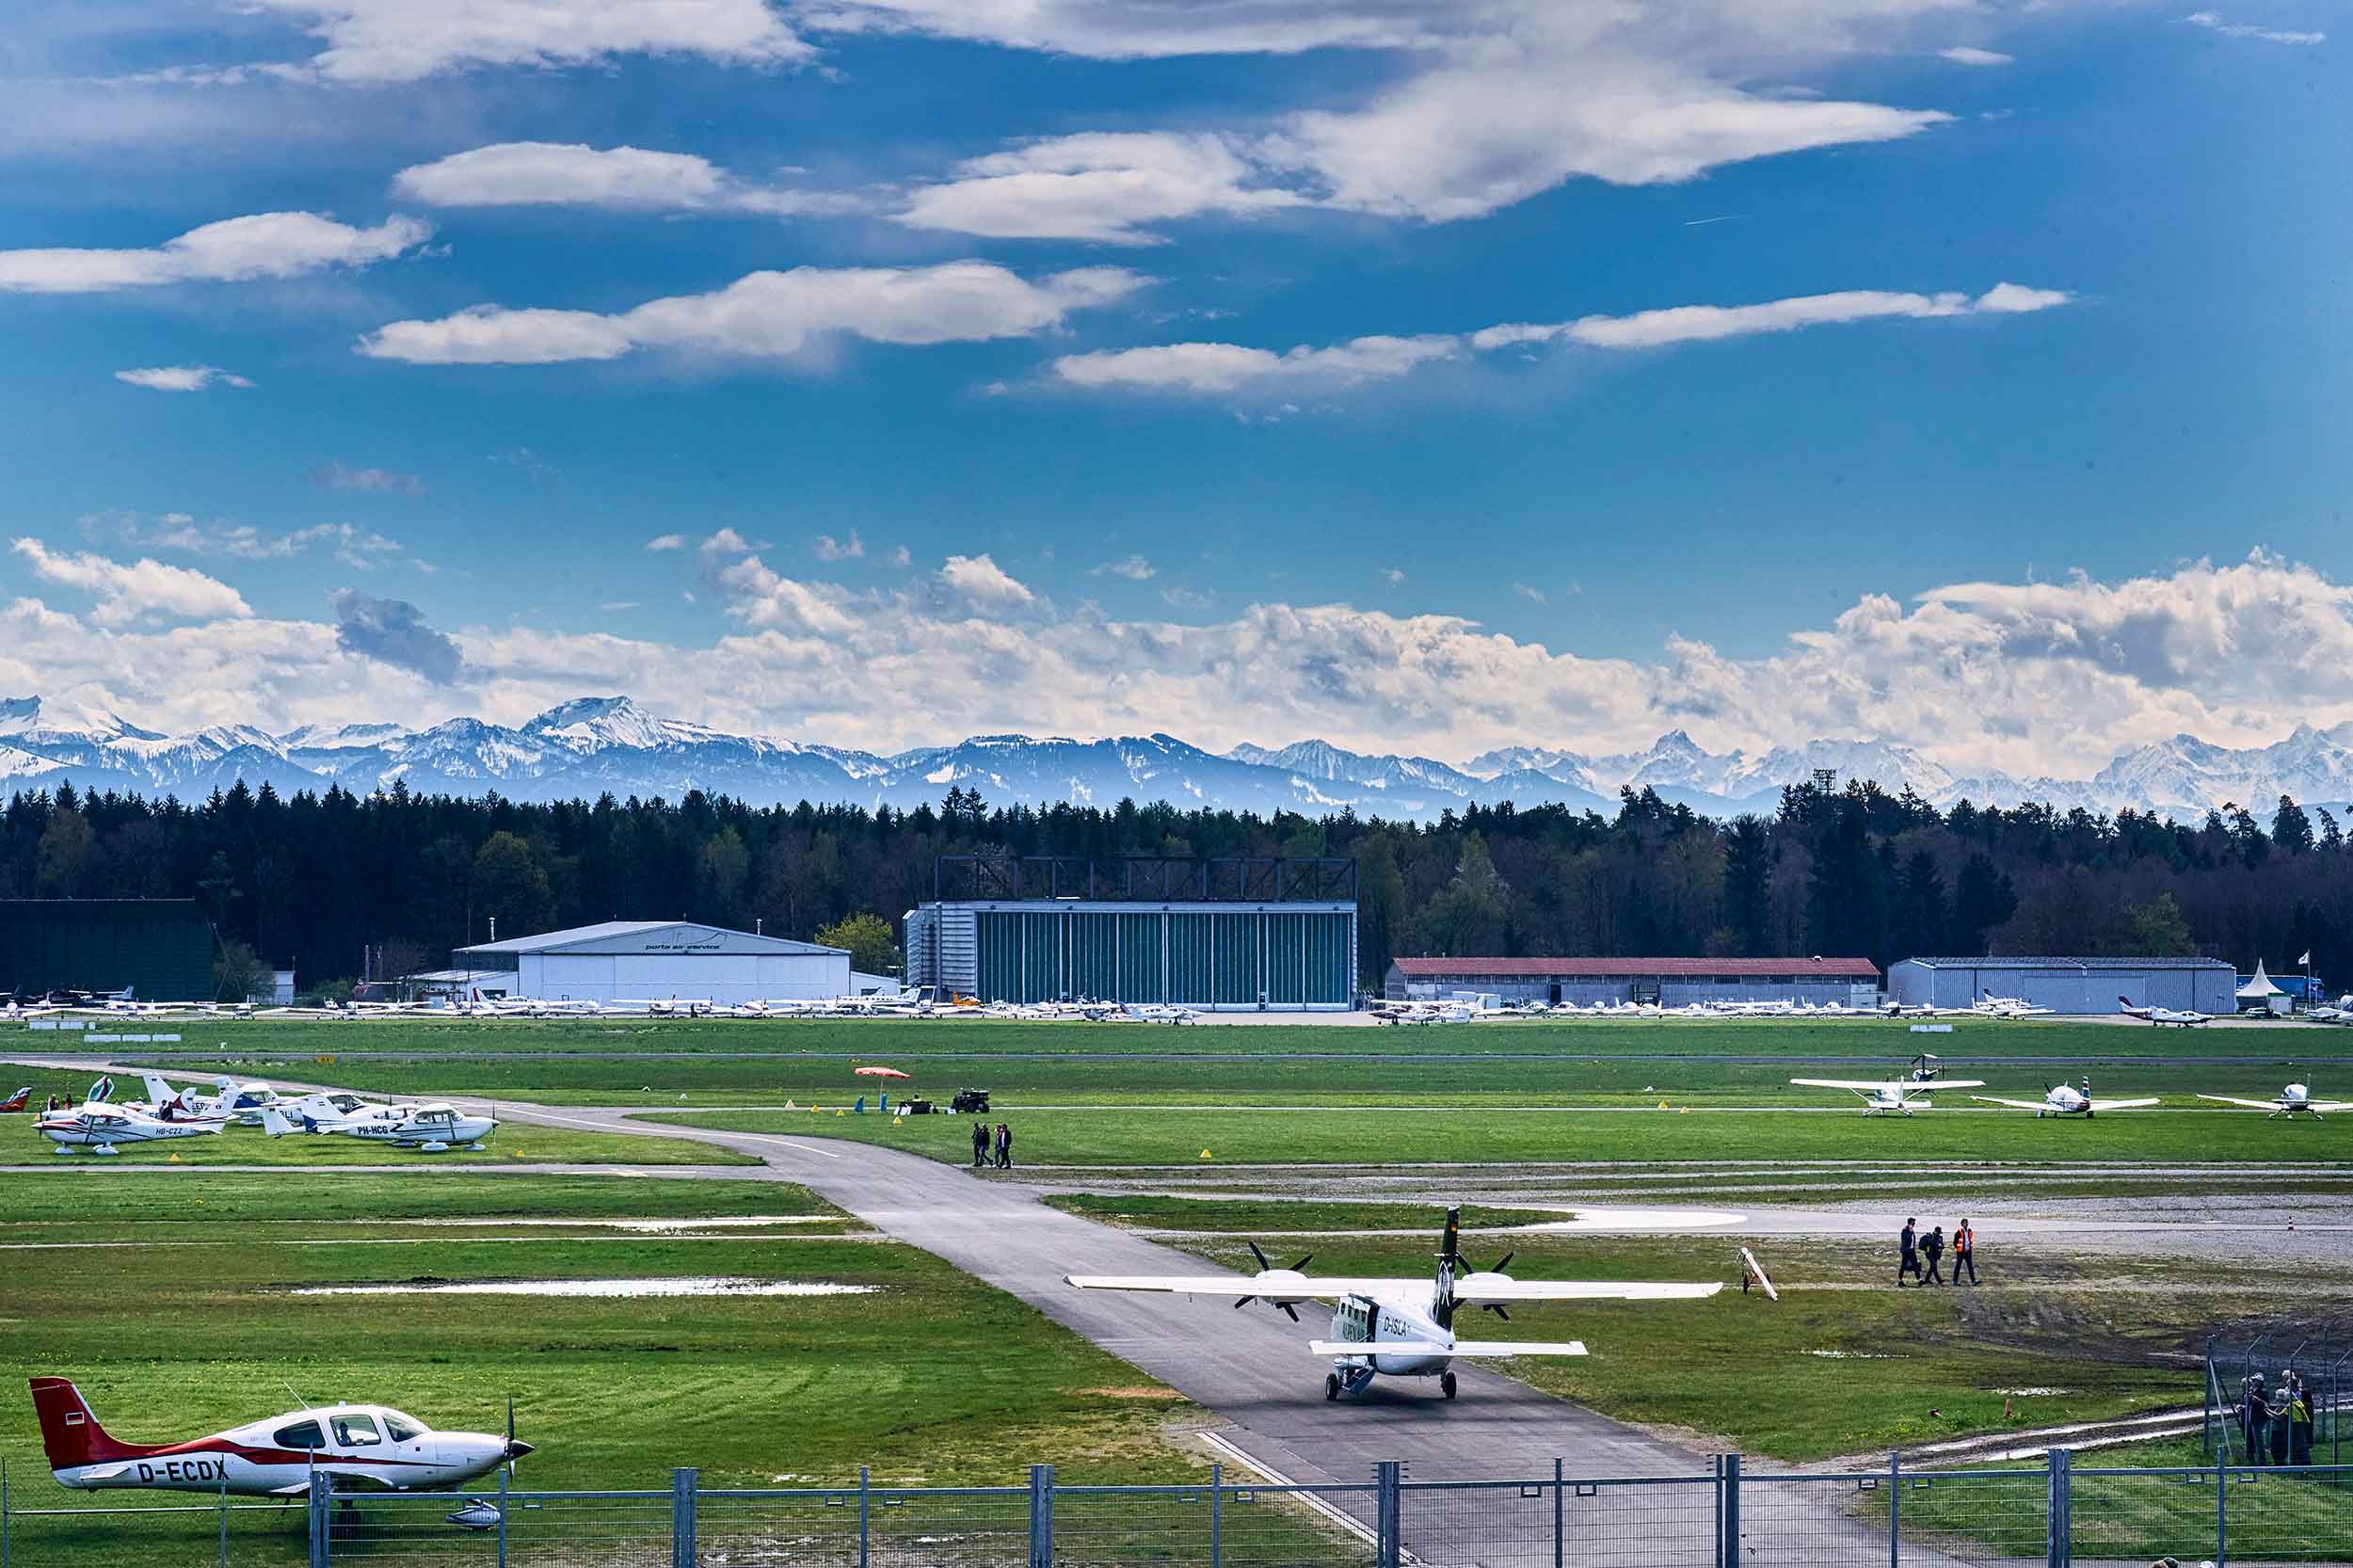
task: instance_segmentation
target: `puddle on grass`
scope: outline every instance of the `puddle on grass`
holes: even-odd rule
[[[1867,1352],[1833,1349],[1815,1349],[1803,1352],[1811,1356],[1828,1359],[1896,1359],[1894,1355],[1881,1352]]]
[[[2025,1386],[1994,1389],[1990,1392],[2015,1397],[2051,1397],[2070,1394],[2073,1390],[2064,1387],[2046,1385],[2028,1385]]]
[[[689,1276],[665,1278],[469,1281],[415,1281],[396,1284],[304,1287],[287,1292],[299,1296],[464,1295],[498,1295],[616,1299],[698,1297],[818,1297],[877,1293],[879,1287],[718,1276]]]

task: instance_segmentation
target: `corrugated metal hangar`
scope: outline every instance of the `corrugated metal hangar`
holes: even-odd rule
[[[40,995],[56,990],[115,992],[128,988],[138,1000],[185,1001],[213,1000],[215,984],[212,926],[193,900],[0,900],[0,994]]]
[[[829,1000],[851,993],[849,953],[842,950],[683,920],[651,921],[623,920],[457,950],[452,956],[455,968],[474,973],[472,988],[515,998],[609,1001],[704,1000],[731,1004],[762,1000]]]
[[[1403,957],[1393,961],[1385,978],[1384,996],[1392,1000],[1442,1000],[1460,991],[1495,996],[1505,1001],[1593,1004],[1626,1001],[1678,1006],[1698,1002],[1785,1000],[1867,1008],[1876,1004],[1881,971],[1868,960],[1854,958],[1612,957],[1609,958],[1483,957]]]
[[[1888,971],[1891,999],[1907,1006],[1970,1007],[1985,997],[2011,998],[2063,1014],[2115,1014],[2121,997],[2132,1004],[2230,1016],[2235,1009],[2236,975],[2233,966],[2217,959],[2185,957],[1979,956],[1976,957],[1917,957],[1896,962]]]
[[[1002,860],[944,856],[936,870],[936,889],[969,895],[936,898],[906,913],[909,981],[990,1002],[1076,1000],[1176,1004],[1213,1010],[1345,1010],[1354,1001],[1356,919],[1353,860],[1202,860],[1159,857]]]

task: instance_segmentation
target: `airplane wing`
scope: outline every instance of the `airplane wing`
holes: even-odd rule
[[[1971,1096],[1972,1100],[2023,1110],[2040,1111],[2048,1109],[2048,1103],[2044,1101],[2029,1101],[1980,1096]]]
[[[1232,1298],[1266,1295],[1268,1288],[1250,1276],[1228,1274],[1210,1276],[1114,1276],[1065,1275],[1065,1283],[1078,1288],[1151,1292]],[[1417,1290],[1426,1300],[1432,1284],[1426,1279],[1315,1277],[1304,1281],[1307,1294],[1317,1298],[1336,1298],[1349,1294],[1380,1296]]]
[[[1650,1301],[1696,1299],[1714,1295],[1722,1289],[1721,1282],[1692,1283],[1593,1282],[1497,1279],[1490,1281],[1458,1283],[1453,1296],[1458,1304],[1480,1305],[1494,1304],[1553,1301]]]
[[[1925,1091],[1986,1087],[1985,1080],[1937,1079],[1914,1085],[1916,1089]]]
[[[1370,1341],[1316,1341],[1311,1342],[1310,1352],[1318,1356],[1395,1355],[1400,1356],[1450,1356],[1460,1358],[1508,1358],[1517,1356],[1583,1356],[1589,1353],[1583,1342],[1495,1341],[1456,1341],[1450,1344],[1438,1341],[1402,1340]]]
[[[2103,1100],[2097,1099],[2090,1102],[2092,1111],[2133,1109],[2156,1107],[2161,1104],[2160,1098],[2153,1097]]]
[[[2305,1105],[2306,1110],[2315,1113],[2330,1113],[2353,1111],[2353,1102],[2307,1101]]]
[[[2279,1100],[2262,1100],[2201,1094],[2197,1096],[2203,1100],[2267,1111],[2276,1111],[2281,1108]]]
[[[1859,1080],[1799,1078],[1788,1080],[1792,1085],[1847,1090],[1861,1093],[1883,1091],[1893,1088],[1910,1089],[1914,1088],[1926,1089],[1931,1086],[1927,1084],[1914,1085],[1881,1080]]]

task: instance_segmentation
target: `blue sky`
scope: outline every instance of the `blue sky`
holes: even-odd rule
[[[1133,0],[266,0],[257,7],[127,0],[16,27],[0,64],[0,687],[89,702],[157,726],[525,714],[581,691],[630,690],[680,717],[879,746],[1008,728],[1278,742],[1307,734],[1454,757],[1510,741],[1617,750],[1680,724],[1718,746],[1864,733],[1914,741],[1966,765],[2061,772],[2183,727],[2242,743],[2353,715],[2345,270],[2353,86],[2324,5],[1981,4],[1946,1],[1215,0],[1172,10]]]

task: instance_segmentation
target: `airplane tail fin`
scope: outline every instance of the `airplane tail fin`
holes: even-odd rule
[[[178,1095],[164,1078],[154,1074],[145,1074],[141,1080],[149,1102],[158,1113],[177,1100]]]
[[[121,1443],[106,1433],[72,1381],[52,1377],[35,1377],[29,1381],[48,1462],[54,1471],[136,1457],[154,1450],[148,1448]]]
[[[1442,1247],[1439,1256],[1442,1263],[1452,1264],[1459,1261],[1459,1232],[1460,1208],[1449,1208],[1442,1238]]]
[[[282,1137],[296,1130],[294,1125],[274,1106],[264,1108],[263,1124],[265,1133],[272,1138]]]

